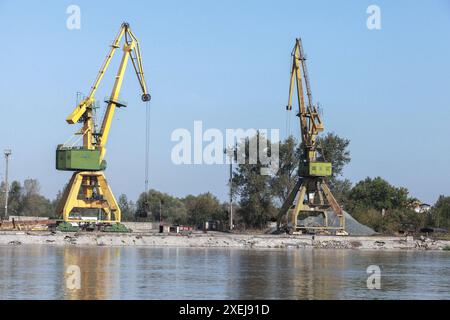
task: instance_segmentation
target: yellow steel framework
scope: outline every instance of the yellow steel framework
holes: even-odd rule
[[[293,231],[297,231],[306,229],[321,230],[335,230],[337,234],[345,234],[345,218],[342,209],[334,197],[326,183],[325,177],[331,175],[331,164],[326,162],[317,160],[317,135],[325,129],[317,106],[313,104],[305,57],[303,51],[301,39],[297,38],[292,53],[292,66],[290,80],[288,104],[286,108],[289,112],[292,108],[292,99],[295,89],[297,92],[299,111],[298,116],[300,121],[301,141],[301,147],[302,153],[299,166],[299,174],[298,181],[290,192],[279,213],[278,217],[279,223],[288,212],[287,222]],[[322,226],[303,226],[298,225],[298,219],[300,212],[308,216],[313,215],[322,215],[324,223]],[[329,216],[330,210],[334,212],[339,220],[339,225],[329,224]],[[308,104],[305,103],[303,81],[305,84]]]
[[[100,161],[103,161],[106,151],[105,147],[116,107],[124,107],[118,100],[127,64],[130,57],[142,90],[142,101],[150,101],[150,95],[147,90],[138,40],[131,30],[128,23],[123,23],[102,65],[88,96],[81,101],[66,119],[68,124],[82,123],[82,129],[76,133],[83,136],[83,150],[100,150]],[[88,222],[88,220],[82,220],[80,212],[83,209],[94,209],[101,210],[103,214],[97,222],[121,222],[121,211],[104,175],[103,171],[75,171],[69,183],[65,189],[57,211],[65,222]],[[123,45],[123,54],[110,97],[107,101],[107,105],[100,132],[95,132],[94,117],[95,94],[116,50],[119,46],[122,38],[126,38]],[[79,212],[74,213],[74,209]]]

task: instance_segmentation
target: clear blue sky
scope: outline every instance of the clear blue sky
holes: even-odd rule
[[[76,128],[65,123],[65,117],[73,110],[76,91],[87,92],[122,21],[128,21],[140,41],[147,79],[152,95],[151,130],[150,187],[179,196],[209,191],[226,200],[227,167],[223,165],[177,166],[171,163],[170,152],[175,143],[170,140],[171,131],[178,128],[192,129],[194,120],[203,120],[205,128],[278,128],[285,134],[285,115],[291,52],[295,37],[301,35],[308,58],[314,99],[322,104],[326,129],[349,139],[352,161],[345,171],[345,176],[355,182],[369,176],[381,176],[395,185],[408,187],[412,195],[432,204],[440,194],[450,194],[450,7],[449,1],[246,1],[46,1],[0,1],[0,13],[2,46],[0,64],[0,148],[12,147],[11,179],[38,178],[44,195],[53,198],[68,180],[71,173],[54,170],[55,145],[65,142]],[[116,113],[107,150],[108,169],[106,173],[115,194],[126,193],[133,201],[144,188],[144,158],[145,106],[140,101],[140,89],[130,67],[125,79],[121,96],[130,106]],[[381,7],[382,30],[366,29],[367,8],[371,3]],[[71,3],[81,7],[81,30],[66,29],[66,9]],[[108,95],[119,58],[118,54],[97,95],[99,100]],[[3,160],[0,166],[3,178]]]

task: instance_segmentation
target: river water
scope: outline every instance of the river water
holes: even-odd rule
[[[0,246],[0,299],[450,299],[450,252],[393,252],[319,249],[258,250],[252,249],[170,248],[43,246]],[[367,289],[368,274],[367,269],[371,264],[380,267],[380,289]],[[369,283],[378,284],[374,274]]]

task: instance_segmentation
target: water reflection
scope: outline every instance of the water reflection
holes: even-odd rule
[[[310,249],[264,250],[169,248],[44,246],[2,246],[0,250],[0,299],[7,299],[353,299],[357,298],[368,299],[424,299],[429,298],[450,299],[450,252],[393,252],[346,250],[314,250]],[[379,265],[382,271],[382,290],[368,290],[366,286],[367,277],[366,268],[371,264]],[[81,271],[81,289],[71,290],[66,287],[66,269],[72,265],[79,266]]]
[[[246,255],[239,251],[232,251],[230,267],[230,274],[231,280],[228,287],[228,293],[232,298],[241,299],[261,298],[276,299],[281,297],[289,299],[339,299],[338,293],[345,285],[345,280],[342,275],[346,267],[346,257],[344,251],[306,250],[293,250],[288,252],[280,251],[261,251],[257,252],[251,251]]]
[[[61,285],[63,293],[63,298],[68,299],[111,299],[111,295],[115,290],[120,289],[119,281],[120,277],[121,249],[118,247],[105,249],[101,247],[88,247],[84,248],[76,247],[63,247],[61,256],[63,263],[62,262],[64,273],[59,272],[60,277],[55,281]],[[78,266],[81,272],[81,284],[80,289],[70,289],[66,284],[68,267],[73,265]]]

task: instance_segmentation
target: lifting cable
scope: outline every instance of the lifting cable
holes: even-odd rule
[[[149,175],[149,152],[150,130],[150,101],[146,101],[146,105],[145,128],[145,179],[144,183],[145,187],[144,196],[144,201],[143,208],[144,212],[140,213],[143,218],[147,217],[149,213],[148,189]]]
[[[150,131],[150,101],[146,101],[146,125],[145,131],[146,129],[145,138],[145,192],[147,195],[148,191],[149,173],[149,151]]]

